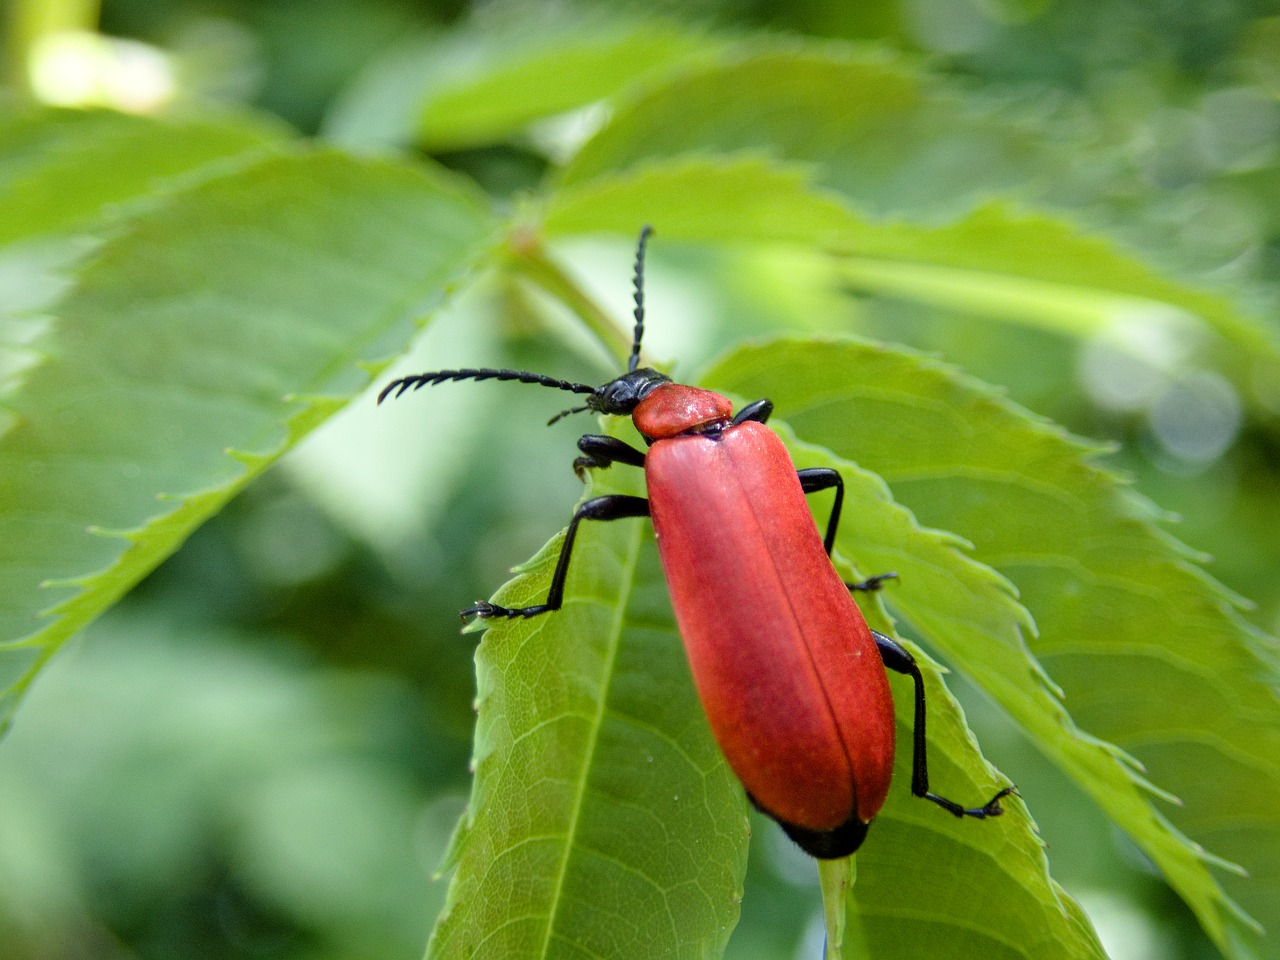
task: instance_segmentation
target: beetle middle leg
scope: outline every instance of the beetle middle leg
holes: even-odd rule
[[[929,791],[926,734],[926,701],[922,675],[914,658],[906,649],[889,637],[873,630],[872,633],[886,668],[912,677],[915,694],[915,705],[913,729],[912,794],[935,803],[958,818],[967,817],[982,819],[1001,815],[1003,811],[999,801],[1017,791],[1012,785],[1001,790],[982,807],[966,808],[959,804]]]
[[[824,539],[824,548],[829,557],[832,552],[844,498],[844,485],[842,476],[834,468],[808,468],[797,471],[803,492],[807,494],[834,487],[836,492],[835,499]],[[898,574],[891,572],[876,575],[858,583],[845,583],[847,589],[868,592],[873,592],[881,588],[883,581],[896,578]]]
[[[462,616],[474,615],[482,619],[499,618],[531,617],[561,608],[569,563],[579,524],[584,520],[599,520],[604,521],[649,516],[649,502],[646,498],[617,494],[598,497],[586,501],[578,506],[568,526],[545,603],[519,608],[507,608],[483,600],[462,612]]]
[[[823,542],[826,553],[831,556],[844,500],[844,482],[839,472],[833,468],[804,468],[797,471],[803,492],[808,494],[831,488],[835,488],[835,497]]]

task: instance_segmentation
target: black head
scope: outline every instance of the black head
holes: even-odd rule
[[[589,409],[611,415],[630,415],[635,408],[653,389],[661,384],[671,382],[669,377],[651,368],[642,368],[627,373],[599,387],[587,401]]]

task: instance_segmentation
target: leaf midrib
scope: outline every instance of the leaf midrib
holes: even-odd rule
[[[581,772],[572,806],[570,822],[565,837],[559,871],[552,885],[553,895],[548,911],[543,942],[538,955],[544,957],[548,956],[557,916],[563,897],[569,865],[582,814],[589,775],[599,741],[607,704],[607,692],[600,697],[596,714],[592,722],[588,745],[581,767]],[[609,652],[602,673],[606,684],[614,671],[630,586],[633,582],[639,555],[640,533],[638,528],[631,536],[621,582],[628,586],[617,598],[613,622],[610,629]]]

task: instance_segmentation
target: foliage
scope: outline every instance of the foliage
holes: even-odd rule
[[[517,8],[411,34],[346,84],[323,125],[338,147],[302,137],[263,110],[216,108],[198,95],[153,118],[10,104],[0,118],[0,626],[0,721],[15,727],[0,751],[2,885],[0,932],[24,958],[57,954],[79,916],[150,957],[194,952],[167,933],[153,878],[198,876],[206,835],[230,838],[202,870],[226,904],[218,937],[307,957],[397,955],[423,935],[403,846],[359,826],[375,810],[409,833],[410,790],[438,799],[420,827],[433,853],[461,786],[468,653],[448,636],[451,613],[568,515],[570,424],[545,443],[529,429],[560,400],[510,386],[431,389],[375,411],[369,390],[430,321],[412,368],[510,364],[591,382],[610,377],[625,339],[630,242],[644,221],[657,227],[650,270],[650,355],[680,357],[677,374],[747,400],[768,396],[798,465],[839,468],[849,493],[835,560],[847,578],[894,569],[900,576],[865,612],[917,645],[929,688],[931,776],[947,796],[984,798],[1012,775],[1021,792],[1000,820],[963,823],[909,797],[906,750],[845,902],[845,956],[1103,957],[1104,946],[1072,892],[1145,882],[1129,867],[1074,867],[1063,819],[1109,850],[1108,823],[1156,868],[1224,957],[1280,956],[1258,925],[1280,927],[1280,710],[1277,703],[1274,560],[1277,337],[1273,325],[1280,117],[1256,68],[1275,39],[1274,22],[1239,13],[1234,85],[1201,76],[1178,110],[1198,111],[1200,162],[1171,170],[1169,155],[1132,147],[1173,109],[1016,80],[1014,50],[1062,30],[1067,8],[1010,21],[985,50],[927,70],[901,49],[598,12],[589,20]],[[765,956],[791,950],[817,894],[788,892],[775,827],[752,817],[707,728],[691,684],[646,524],[584,526],[561,614],[489,627],[478,641],[471,797],[444,862],[451,875],[429,956]],[[117,743],[62,795],[37,816],[45,774],[85,750],[53,717],[80,696],[101,740],[130,713],[104,690],[134,675],[181,692],[149,703],[157,722],[228,723],[226,739],[184,734],[162,751],[180,769],[225,750],[235,776],[178,770],[161,777]],[[326,705],[358,670],[414,705],[389,723],[416,730],[416,746]],[[1257,609],[1211,578],[1149,496],[1177,503]],[[560,540],[553,536],[497,595],[500,601],[544,595]],[[292,829],[289,811],[328,810],[365,886],[345,886],[314,819]],[[637,472],[620,467],[592,476],[588,490],[640,490]],[[233,716],[241,698],[262,722],[261,744]],[[52,655],[102,615],[79,657]],[[369,889],[399,904],[380,930]],[[1031,408],[1114,442],[1078,440]],[[186,673],[171,651],[188,645],[207,674]],[[848,35],[904,38],[866,19]],[[280,648],[308,651],[285,667],[262,652]],[[126,851],[129,836],[147,836],[150,860]],[[963,711],[936,661],[956,669]],[[1115,448],[1140,493],[1105,458]],[[1024,736],[1055,773],[1008,738]]]

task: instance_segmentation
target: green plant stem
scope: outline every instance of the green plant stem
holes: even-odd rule
[[[1034,327],[1080,339],[1101,332],[1126,319],[1141,318],[1144,323],[1161,322],[1189,335],[1200,327],[1192,315],[1154,300],[1070,285],[950,267],[867,258],[852,258],[840,263],[838,268],[841,278],[863,291],[890,296]]]
[[[629,355],[631,344],[631,331],[621,329],[614,318],[586,293],[570,275],[549,256],[542,244],[522,242],[509,244],[509,261],[518,273],[569,308],[610,353],[624,363]]]

